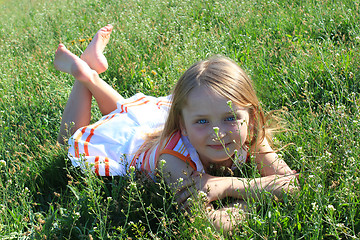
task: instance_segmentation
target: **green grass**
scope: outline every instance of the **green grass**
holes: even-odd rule
[[[0,31],[0,159],[7,163],[0,166],[0,238],[5,239],[91,239],[143,238],[224,239],[360,239],[360,119],[359,115],[360,101],[360,20],[359,1],[210,1],[153,1],[145,0],[113,1],[91,0],[71,1],[5,1],[1,2]],[[276,136],[275,143],[278,147],[293,143],[280,153],[292,168],[302,172],[301,190],[297,196],[289,196],[282,202],[273,202],[265,195],[255,203],[250,204],[252,211],[247,221],[241,224],[232,235],[216,232],[197,208],[193,216],[185,216],[178,211],[172,196],[161,181],[157,184],[144,184],[133,178],[100,179],[89,173],[83,174],[72,168],[66,158],[66,151],[55,143],[62,113],[73,82],[72,78],[55,70],[52,62],[58,43],[62,42],[76,54],[81,54],[96,31],[110,22],[115,28],[105,52],[111,66],[101,77],[126,97],[138,92],[160,96],[166,94],[185,69],[194,62],[215,54],[223,54],[237,61],[249,74],[254,81],[265,110],[286,108],[287,131]],[[93,111],[94,121],[101,115],[95,106]]]

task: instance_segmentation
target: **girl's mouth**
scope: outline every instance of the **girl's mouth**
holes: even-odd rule
[[[230,144],[231,143],[228,143],[223,145],[221,144],[215,144],[207,145],[211,148],[217,150],[223,150],[227,148]]]

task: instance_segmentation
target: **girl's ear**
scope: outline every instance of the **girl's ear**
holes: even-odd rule
[[[187,132],[183,121],[183,117],[182,119],[181,115],[179,121],[180,125],[181,133],[183,136],[187,136]]]

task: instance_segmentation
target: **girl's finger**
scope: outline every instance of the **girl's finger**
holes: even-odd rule
[[[185,200],[187,201],[185,201],[181,204],[179,204],[179,208],[182,210],[186,210],[189,214],[190,213],[190,209],[192,205],[196,204],[198,203],[194,201],[197,201],[196,198],[195,198],[190,197]],[[213,204],[208,203],[207,202],[205,206],[204,204],[205,209],[208,211],[214,210],[213,206],[211,205]]]
[[[189,195],[188,191],[184,191],[179,194],[176,194],[175,197],[176,202],[179,204],[183,204],[187,199],[188,198],[190,197],[190,193]]]
[[[183,188],[182,190],[175,194],[176,201],[180,204],[186,201],[187,199],[192,197],[193,199],[195,196],[196,193],[197,195],[197,191],[194,187],[190,187],[188,188]]]
[[[195,184],[194,180],[190,177],[184,180],[179,181],[179,183],[177,187],[178,189],[178,191],[180,191],[184,189],[188,188],[194,185]]]
[[[191,198],[189,199],[188,199],[181,204],[181,208],[187,211],[189,211],[190,207],[193,203]]]
[[[199,177],[197,176],[201,177],[202,175],[202,173],[198,171],[192,171],[194,172],[190,175],[193,177]]]

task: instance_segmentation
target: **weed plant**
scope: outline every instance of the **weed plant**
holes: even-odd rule
[[[116,1],[112,0],[46,1],[1,0],[0,35],[0,238],[7,239],[269,239],[360,239],[360,135],[360,52],[360,20],[359,1],[286,1],[282,0],[264,1],[222,1],[208,0],[162,1],[140,0]],[[190,216],[177,209],[173,196],[160,178],[156,183],[143,180],[143,176],[131,171],[127,177],[106,179],[97,177],[92,172],[80,172],[69,164],[65,149],[55,142],[61,116],[74,80],[68,75],[56,71],[53,66],[54,53],[60,41],[79,56],[98,29],[110,22],[115,27],[105,53],[110,65],[108,71],[100,76],[125,97],[141,92],[157,96],[168,94],[172,85],[193,62],[218,54],[227,56],[238,62],[249,74],[253,80],[265,110],[283,109],[287,131],[274,136],[275,148],[291,144],[278,153],[291,167],[301,173],[299,194],[286,196],[280,203],[275,201],[265,193],[252,205],[246,221],[239,224],[233,233],[227,234],[215,230],[200,208],[194,207]],[[253,166],[243,166],[242,171],[252,178],[258,176]],[[101,116],[94,103],[93,122]]]

